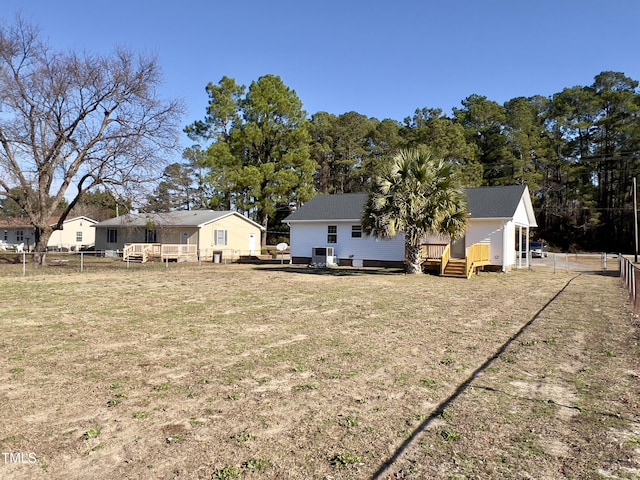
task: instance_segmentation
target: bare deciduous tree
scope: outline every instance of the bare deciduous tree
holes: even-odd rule
[[[125,49],[117,49],[111,56],[98,56],[75,52],[54,52],[39,39],[39,30],[18,17],[14,25],[0,25],[0,194],[17,202],[36,230],[35,263],[44,265],[47,241],[53,231],[62,227],[62,223],[84,192],[104,188],[116,190],[134,188],[161,175],[170,151],[176,149],[183,106],[179,100],[161,100],[156,93],[161,80],[157,59],[152,56],[136,55]],[[61,205],[65,205],[56,225],[51,225],[51,218]],[[16,191],[27,192],[23,195],[15,195]]]

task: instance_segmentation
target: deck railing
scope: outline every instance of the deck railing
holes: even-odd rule
[[[450,244],[447,244],[442,253],[440,267],[440,275],[444,275],[445,270],[446,266],[450,259],[451,253],[450,248]]]
[[[198,249],[196,244],[162,244],[161,246],[160,255],[163,260],[169,258],[171,259],[183,257],[190,257],[197,258],[198,253]]]
[[[161,244],[143,243],[132,243],[128,244],[125,244],[123,251],[123,260],[127,261],[131,257],[141,258],[143,262],[146,262],[150,256],[157,256],[160,254]]]
[[[159,258],[162,260],[170,259],[187,258],[198,259],[198,249],[196,244],[170,244],[148,243],[131,243],[125,244],[123,252],[123,260],[127,260],[133,257],[140,258],[144,263],[150,258]]]
[[[422,253],[424,258],[428,260],[431,259],[438,259],[442,258],[445,249],[448,248],[449,243],[443,243],[439,244],[422,244]]]
[[[471,278],[470,277],[475,267],[488,264],[490,259],[489,257],[490,253],[490,244],[477,243],[470,246],[467,252],[466,259],[466,270],[467,278]]]

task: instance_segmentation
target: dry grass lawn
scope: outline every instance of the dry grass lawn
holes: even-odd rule
[[[501,274],[484,272],[469,281],[431,276],[406,276],[392,271],[343,269],[326,271],[279,266],[215,265],[144,265],[129,269],[109,268],[109,262],[80,273],[66,264],[19,276],[14,265],[0,267],[0,408],[0,478],[33,479],[117,478],[140,479],[547,479],[638,478],[640,474],[640,361],[638,320],[630,312],[619,278],[538,269]]]

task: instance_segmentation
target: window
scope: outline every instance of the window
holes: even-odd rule
[[[333,244],[337,243],[337,226],[333,225],[329,225],[328,228],[327,233],[328,231],[327,238],[327,243]]]
[[[227,245],[227,230],[214,230],[214,245],[225,246]]]
[[[361,238],[362,236],[362,226],[360,225],[352,225],[351,236],[353,238]]]
[[[24,242],[24,234],[23,230],[17,230],[16,233],[16,241],[22,242],[23,240]]]
[[[83,240],[83,232],[81,231],[77,231],[76,234],[76,242],[81,243]]]
[[[4,242],[7,242],[8,240],[8,231],[6,230],[4,230],[4,234],[3,238]]]
[[[156,243],[157,241],[157,231],[154,229],[146,229],[145,232],[145,243]]]
[[[115,229],[107,229],[107,243],[117,243],[117,230]]]

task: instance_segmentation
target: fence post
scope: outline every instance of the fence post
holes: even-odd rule
[[[23,271],[23,276],[26,276],[26,253],[23,249],[22,255]]]
[[[80,271],[82,274],[83,270],[84,256],[84,252],[81,251],[80,254],[80,261],[81,259],[80,266]]]
[[[633,266],[631,271],[632,287],[631,292],[633,304],[634,313],[636,310],[636,274],[635,269]]]

